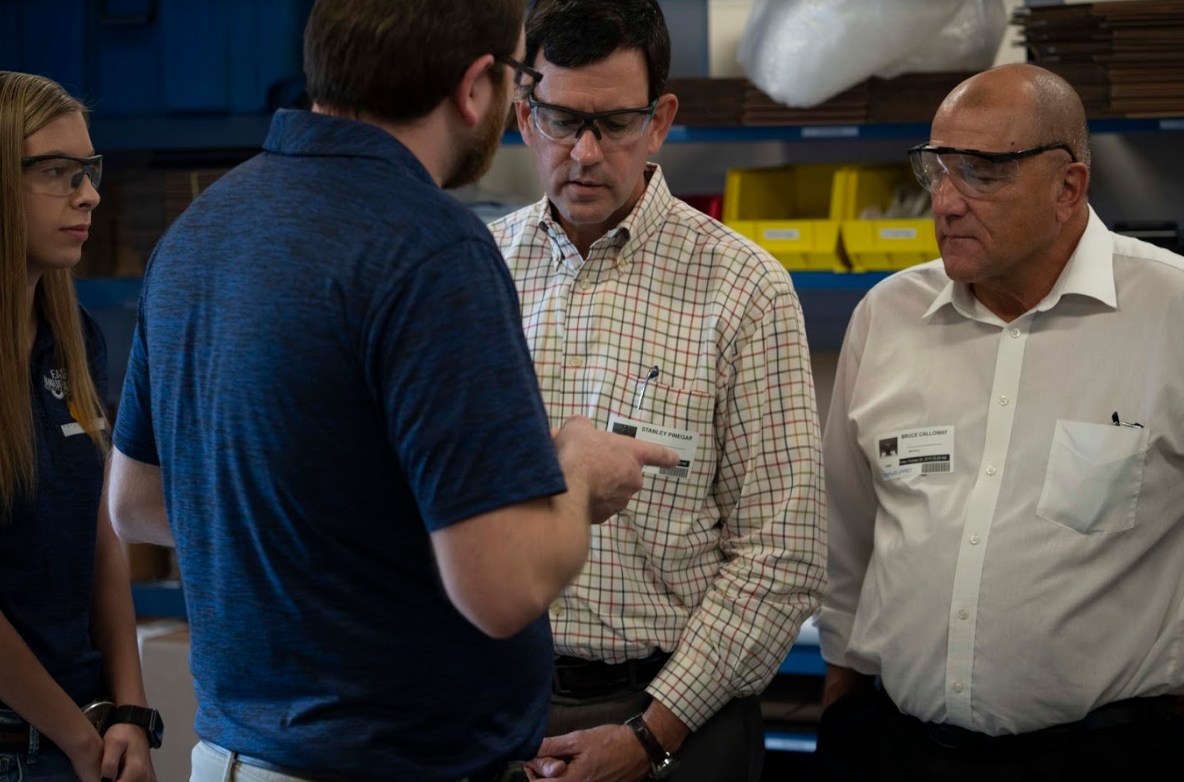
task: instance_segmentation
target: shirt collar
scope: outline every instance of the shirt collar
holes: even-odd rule
[[[37,332],[34,341],[31,357],[35,362],[41,361],[46,353],[56,349],[56,338],[49,321],[38,306],[36,316],[37,320]]]
[[[648,182],[642,196],[627,216],[615,227],[594,243],[593,248],[608,242],[613,243],[620,248],[617,254],[617,266],[626,266],[635,259],[640,260],[643,255],[634,251],[644,245],[654,233],[659,230],[670,210],[674,199],[665,180],[660,166],[649,162],[646,169]],[[533,222],[551,236],[553,243],[565,230],[553,216],[551,201],[545,195],[534,207]],[[556,265],[562,262],[562,254],[553,254],[553,261]]]
[[[418,158],[391,134],[370,123],[302,110],[281,109],[275,113],[263,149],[270,153],[289,156],[365,158],[393,163],[424,182],[434,185],[434,180]]]
[[[1087,226],[1072,255],[1052,289],[1033,310],[1040,312],[1051,310],[1065,295],[1079,295],[1094,299],[1112,308],[1117,308],[1113,263],[1113,240],[1110,233],[1091,206],[1089,210]],[[927,319],[947,305],[952,305],[962,316],[977,320],[978,303],[967,284],[948,281],[922,317]]]

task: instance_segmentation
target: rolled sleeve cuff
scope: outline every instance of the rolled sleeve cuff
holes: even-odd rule
[[[824,604],[819,616],[817,624],[822,657],[828,664],[848,668],[854,667],[849,662],[847,652],[855,615],[837,610]]]
[[[715,670],[704,665],[690,653],[684,650],[678,650],[647,688],[647,692],[671,711],[691,731],[697,730],[713,716],[737,694],[729,684],[718,680]]]

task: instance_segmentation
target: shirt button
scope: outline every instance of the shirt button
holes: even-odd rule
[[[1013,338],[1019,338],[1021,335],[1021,331],[1017,328],[1012,328],[1010,333]]]
[[[586,279],[581,279],[579,282],[579,286],[581,290],[586,290],[591,286],[590,282]]]
[[[999,398],[999,404],[1002,406],[1007,406],[1009,403],[1009,398],[1005,395],[1001,395]]]
[[[568,359],[568,365],[570,367],[577,368],[583,366],[583,359],[578,356],[574,356]]]
[[[618,260],[616,264],[617,269],[623,271],[627,265],[626,261],[622,260]]]
[[[964,688],[964,684],[960,681],[955,681],[952,685],[952,690],[956,693],[961,693]]]
[[[992,477],[996,475],[998,471],[994,466],[989,466],[986,470],[986,475]]]
[[[960,620],[966,620],[969,616],[969,612],[965,609],[960,609],[957,614]]]
[[[982,539],[978,535],[972,535],[969,539],[970,545],[978,545]]]
[[[558,603],[551,605],[551,611],[552,615],[557,616],[563,613],[563,606]]]

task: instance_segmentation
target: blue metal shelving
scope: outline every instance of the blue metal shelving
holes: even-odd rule
[[[253,149],[261,146],[270,124],[270,115],[117,117],[105,117],[97,113],[92,120],[91,132],[97,149],[107,152],[123,150],[170,151],[208,149]],[[673,126],[667,138],[671,144],[700,143],[882,139],[925,139],[930,131],[928,123],[885,123],[880,124],[818,126],[760,126],[699,128],[683,126]],[[1184,132],[1184,117],[1153,119],[1097,119],[1090,122],[1091,131],[1096,134],[1171,133]],[[518,132],[508,132],[502,140],[509,145],[521,145],[523,140]]]
[[[803,309],[809,345],[815,351],[838,352],[852,311],[869,289],[889,275],[881,272],[855,273],[811,272],[790,272]],[[77,280],[80,301],[99,321],[108,338],[109,352],[109,370],[112,392],[116,394],[121,386],[135,320],[136,306],[141,283],[139,279],[92,278]]]
[[[807,753],[814,753],[817,742],[815,734],[800,732],[789,732],[770,730],[765,732],[765,747],[767,751],[773,751]]]
[[[187,619],[188,615],[183,593],[179,581],[159,581],[155,582],[136,582],[132,584],[133,599],[136,615],[140,617]]]

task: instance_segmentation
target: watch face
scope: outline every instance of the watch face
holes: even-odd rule
[[[668,754],[666,758],[662,763],[652,765],[650,774],[651,778],[658,780],[667,778],[679,767],[679,761],[674,757]]]
[[[150,744],[153,748],[159,748],[162,743],[164,731],[164,723],[159,713],[154,709],[150,710],[152,719],[150,724],[147,729],[149,734]]]

